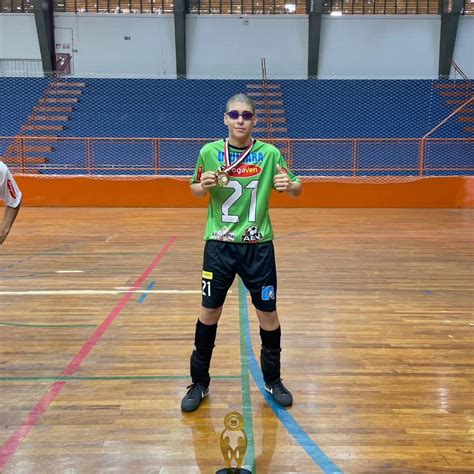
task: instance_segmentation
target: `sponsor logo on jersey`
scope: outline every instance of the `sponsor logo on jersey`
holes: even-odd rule
[[[274,287],[270,285],[271,286],[263,286],[261,292],[261,296],[263,301],[275,300],[276,297]]]
[[[16,199],[17,197],[14,186],[13,185],[12,181],[8,179],[7,182],[7,187],[9,191],[10,195],[13,199]]]
[[[262,170],[260,166],[257,165],[241,164],[238,167],[230,171],[230,175],[237,178],[242,177],[250,177],[255,176],[261,173]]]
[[[202,278],[208,280],[212,280],[213,278],[213,273],[208,271],[204,271],[204,269],[202,273]]]
[[[221,229],[212,233],[212,238],[216,240],[232,242],[236,240],[236,236],[234,232],[230,232],[228,228],[226,227],[225,227]]]
[[[243,162],[246,163],[254,164],[258,163],[262,163],[264,159],[264,154],[261,152],[251,152],[244,160]],[[235,162],[240,156],[240,153],[232,152],[230,152],[230,162],[231,164]],[[222,151],[218,151],[218,161],[222,163],[224,163],[224,152]]]
[[[263,237],[262,233],[259,230],[257,226],[253,225],[246,229],[245,233],[242,237],[242,241],[248,243],[254,243],[260,241]]]

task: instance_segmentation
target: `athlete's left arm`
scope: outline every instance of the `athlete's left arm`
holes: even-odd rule
[[[297,197],[301,192],[301,184],[297,178],[292,175],[290,175],[286,168],[282,168],[279,164],[276,165],[277,173],[274,177],[274,188],[279,192],[287,192],[292,196]]]
[[[293,197],[297,197],[301,193],[302,189],[301,182],[299,178],[292,172],[285,159],[279,150],[277,150],[276,160],[276,175],[274,176],[273,183],[274,188],[279,192],[286,192]]]

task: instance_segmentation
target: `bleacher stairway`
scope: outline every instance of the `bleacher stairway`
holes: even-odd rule
[[[468,104],[459,111],[453,118],[456,121],[463,124],[462,129],[465,132],[470,136],[474,136],[474,81],[466,80],[462,81],[436,84],[434,87],[438,90],[439,95],[445,98],[445,102],[453,112],[467,102],[471,100]]]
[[[65,129],[75,109],[74,105],[78,103],[86,85],[85,82],[71,81],[56,77],[49,82],[44,92],[17,134],[19,138],[14,140],[0,159],[8,165],[21,170],[24,166],[28,166],[28,173],[40,173],[40,167],[37,168],[33,165],[43,165],[49,162],[47,155],[54,152],[54,146],[52,142],[58,138]],[[28,139],[28,136],[41,138]]]
[[[277,83],[267,83],[265,80],[260,83],[250,83],[246,85],[246,93],[255,101],[258,121],[253,131],[255,137],[269,140],[276,146],[277,146],[285,158],[289,161],[290,153],[289,146],[289,141],[284,139],[288,137],[287,119],[281,84]],[[287,163],[291,166],[291,162]]]

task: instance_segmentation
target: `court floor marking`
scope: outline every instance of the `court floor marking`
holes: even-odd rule
[[[61,375],[64,376],[69,376],[73,375],[113,322],[126,306],[133,296],[133,291],[141,287],[150,274],[176,241],[176,237],[171,237],[163,247],[160,252],[144,272],[140,276],[133,285],[132,290],[124,294],[118,303],[70,362]],[[0,470],[3,468],[38,421],[64,387],[67,381],[56,381],[51,385],[49,390],[30,412],[17,429],[7,440],[0,449]]]
[[[147,286],[145,292],[141,295],[137,301],[137,304],[141,304],[147,297],[150,292],[154,287],[156,285],[156,281],[151,281]]]
[[[181,294],[185,295],[192,294],[201,294],[202,290],[152,290],[131,288],[133,289],[109,290],[76,289],[74,290],[35,290],[13,291],[0,291],[0,296],[68,296],[105,295],[134,294]]]
[[[253,474],[257,474],[256,458],[252,408],[249,371],[248,362],[248,352],[245,328],[243,324],[242,317],[239,317],[240,341],[241,376],[242,394],[242,410],[244,431],[247,435],[247,449],[245,454],[244,465],[243,467],[249,469]],[[239,299],[239,314],[242,313],[241,303],[243,302]]]
[[[94,328],[98,326],[95,324],[47,324],[25,323],[20,323],[12,322],[0,321],[0,326],[24,327],[34,328],[39,329],[43,328],[52,329],[77,328]]]
[[[0,296],[71,296],[118,295],[123,293],[142,294],[174,294],[178,295],[201,294],[203,290],[187,290],[167,289],[153,290],[153,285],[150,284],[146,289],[138,289],[131,287],[116,287],[110,290],[108,289],[101,290],[91,289],[75,289],[63,290],[59,289],[39,290],[24,290],[12,291],[10,290],[0,291]],[[232,294],[233,290],[229,290],[227,294]]]
[[[255,383],[265,399],[277,417],[279,418],[283,425],[316,464],[326,473],[341,473],[343,472],[319,447],[293,417],[288,409],[283,408],[276,404],[271,395],[266,392],[264,388],[264,382],[259,363],[257,361],[252,347],[247,302],[247,291],[239,278],[240,315],[246,338],[247,355],[250,372]]]
[[[97,376],[50,376],[8,376],[0,377],[0,382],[52,382],[63,381],[67,382],[80,381],[135,381],[185,380],[190,378],[189,374],[184,375],[119,375]],[[240,375],[213,375],[213,380],[238,380],[243,377]]]
[[[73,274],[84,273],[84,270],[58,270],[54,272],[60,274]]]

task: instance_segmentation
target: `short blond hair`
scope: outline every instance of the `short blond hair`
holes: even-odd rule
[[[230,107],[231,102],[240,102],[245,103],[250,106],[252,113],[255,113],[256,108],[255,103],[252,98],[250,98],[247,94],[243,93],[239,93],[234,95],[227,101],[226,106],[226,112],[228,112]]]

